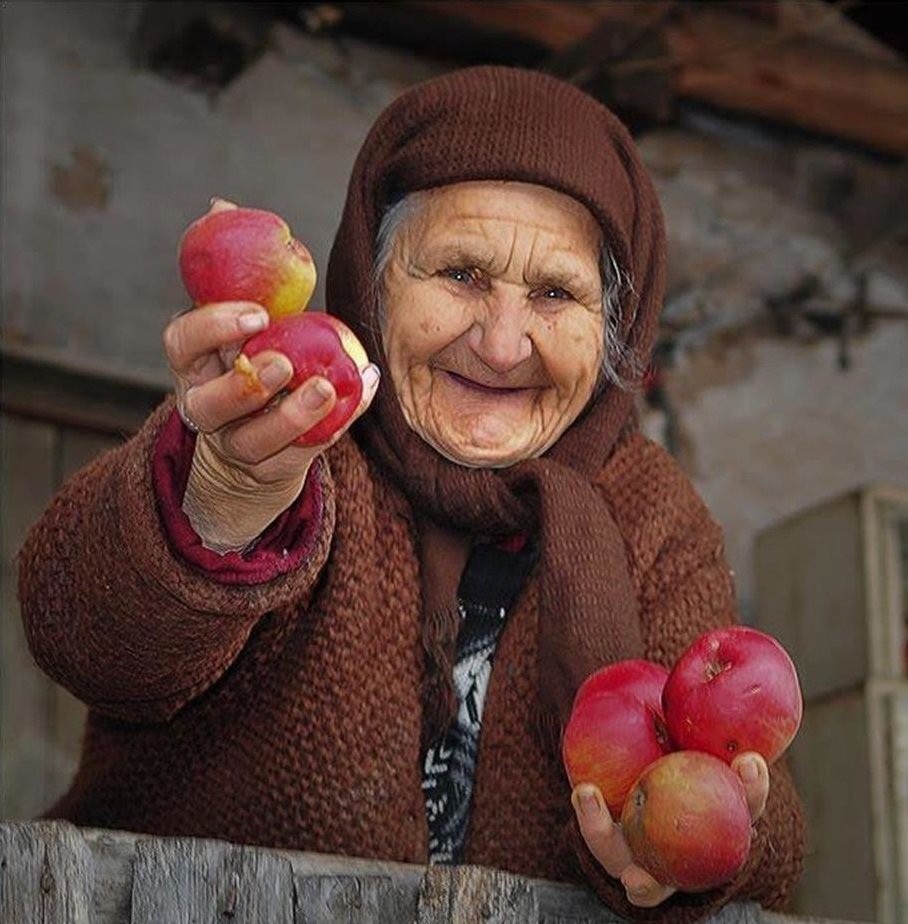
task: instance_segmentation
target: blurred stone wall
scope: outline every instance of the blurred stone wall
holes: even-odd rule
[[[903,166],[813,140],[739,125],[727,119],[701,115],[687,117],[684,130],[659,132],[642,139],[641,146],[660,193],[669,233],[669,276],[660,352],[664,383],[643,412],[647,432],[669,446],[689,472],[723,528],[745,618],[754,613],[753,537],[772,522],[861,485],[883,482],[908,487],[908,171]]]
[[[160,329],[185,302],[174,264],[179,233],[216,195],[279,210],[308,244],[324,271],[354,155],[377,113],[405,87],[444,68],[416,57],[349,39],[313,39],[285,23],[193,21],[200,4],[11,1],[2,6],[3,156],[2,349],[105,375],[167,386],[160,346]],[[670,274],[661,352],[662,377],[644,405],[644,427],[677,454],[725,529],[745,618],[753,613],[752,546],[755,533],[769,523],[819,500],[867,482],[908,483],[908,233],[903,215],[907,189],[904,167],[830,144],[704,115],[687,117],[680,129],[650,134],[640,142],[663,199],[670,237]],[[167,9],[183,8],[185,40],[167,36]]]

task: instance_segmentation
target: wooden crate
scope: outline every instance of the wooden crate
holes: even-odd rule
[[[908,556],[908,490],[876,486],[839,497],[778,524],[757,537],[756,560],[758,626],[777,637],[790,652],[798,668],[805,699],[804,723],[791,751],[792,768],[807,811],[812,843],[794,908],[801,913],[895,924],[908,921],[908,671],[906,667],[906,563]]]

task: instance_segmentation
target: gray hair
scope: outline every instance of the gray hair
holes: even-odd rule
[[[620,332],[622,300],[626,294],[634,290],[629,273],[622,269],[610,248],[604,242],[599,254],[599,268],[602,285],[602,303],[605,322],[603,326],[604,349],[602,363],[596,389],[596,395],[609,383],[628,391],[639,383],[641,372],[639,359],[623,339]],[[385,210],[378,230],[372,280],[374,298],[372,303],[377,305],[380,324],[384,325],[383,277],[391,258],[395,241],[401,230],[422,208],[425,196],[422,191],[408,194]]]

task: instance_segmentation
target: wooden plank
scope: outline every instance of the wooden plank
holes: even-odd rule
[[[475,43],[496,36],[521,40],[555,55],[552,71],[563,76],[565,65],[581,61],[580,70],[564,75],[597,94],[612,106],[664,116],[663,107],[672,94],[662,87],[657,75],[671,76],[677,96],[780,121],[896,155],[908,154],[908,69],[895,53],[889,53],[836,10],[815,3],[807,5],[798,15],[776,13],[769,19],[754,17],[745,5],[636,2],[581,4],[539,1],[478,3],[473,0],[408,0],[394,5],[419,11],[423,30],[418,44],[427,48],[440,45],[428,17],[445,17],[450,24],[447,32],[465,31]],[[634,34],[635,28],[661,11],[671,12],[653,45],[667,44],[668,54],[635,47],[616,56],[615,36]],[[634,99],[635,87],[646,87],[643,99]],[[374,4],[340,4],[345,9],[352,6],[372,7],[375,19]]]
[[[540,924],[625,924],[625,920],[606,908],[592,890],[540,880],[532,880],[533,887],[537,895],[538,900]]]
[[[491,922],[495,924],[535,924],[540,920],[537,896],[527,880],[499,870],[465,866],[431,866],[426,871],[420,891],[418,917],[419,924],[474,924],[478,921]]]
[[[92,829],[79,829],[90,850],[94,867],[94,893],[92,897],[92,924],[129,924],[131,915],[132,895],[134,866],[137,836],[123,832]],[[69,823],[57,822],[63,826]]]
[[[48,801],[53,801],[65,792],[77,769],[87,711],[86,707],[63,687],[54,684],[52,689],[49,716],[47,751]],[[100,454],[122,443],[121,437],[70,427],[58,428],[58,446],[55,478],[58,486]]]
[[[265,850],[186,838],[150,838],[137,841],[133,879],[131,924],[158,924],[165,921],[174,924],[220,924],[226,917],[236,924],[256,924],[263,921],[285,924],[293,923],[293,884],[290,864],[283,858]]]
[[[807,510],[758,534],[755,546],[755,570],[757,594],[757,626],[775,636],[788,651],[796,665],[806,701],[859,686],[868,674],[868,627],[864,591],[865,580],[861,546],[860,496],[853,493]]]
[[[857,920],[879,920],[875,897],[877,873],[874,848],[875,824],[872,811],[875,770],[871,754],[868,705],[863,691],[844,694],[819,702],[807,703],[801,727],[789,753],[793,774],[804,803],[810,835],[810,843],[803,874],[796,891],[794,907],[800,913],[814,915],[834,915]]]
[[[17,599],[17,578],[15,557],[28,530],[44,509],[55,489],[56,433],[52,426],[0,415],[0,600],[0,778],[0,816],[11,819],[33,817],[45,808],[53,796],[55,785],[49,756],[55,700],[54,684],[37,668],[28,649]]]
[[[0,921],[18,924],[90,924],[93,881],[90,852],[76,828],[46,823],[0,824]]]
[[[339,921],[440,924],[490,921],[520,924],[624,924],[588,891],[566,884],[526,878],[480,867],[431,867],[291,851],[237,846],[218,841],[151,837],[127,832],[79,829],[65,822],[17,823],[0,822],[0,920],[5,924],[65,921],[69,924],[136,924],[153,919],[156,924],[255,922],[289,922],[295,886],[327,900],[323,905],[297,905],[295,922]],[[806,920],[767,912],[754,903],[732,903],[708,920],[714,924],[808,924]]]
[[[137,430],[148,415],[168,391],[164,374],[160,384],[138,381],[127,381],[98,369],[67,367],[59,356],[18,355],[6,345],[3,349],[3,388],[0,394],[0,407],[8,413],[114,436],[130,435]]]
[[[396,882],[391,876],[351,875],[296,875],[294,879],[295,897],[295,924],[353,924],[360,921],[392,921],[396,924],[411,924],[417,920],[417,898],[414,890]]]

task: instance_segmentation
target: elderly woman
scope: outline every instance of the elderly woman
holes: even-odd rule
[[[579,683],[594,669],[619,659],[644,656],[668,665],[703,630],[735,620],[733,590],[718,528],[673,460],[636,432],[631,385],[650,357],[662,294],[665,248],[661,214],[650,182],[626,130],[602,105],[567,84],[527,71],[478,67],[428,82],[403,95],[379,118],[358,156],[327,274],[327,308],[354,328],[372,356],[357,422],[329,446],[302,449],[290,443],[329,412],[335,399],[330,383],[315,377],[256,415],[290,378],[287,358],[271,353],[255,359],[270,396],[251,395],[218,358],[268,321],[260,306],[222,303],[177,316],[164,335],[177,392],[128,444],[97,461],[67,484],[32,532],[22,553],[21,599],[37,662],[91,707],[80,768],[71,789],[48,814],[75,822],[412,862],[464,862],[590,885],[619,914],[691,921],[736,896],[780,906],[797,876],[802,848],[801,814],[786,771],[748,753],[736,760],[756,825],[750,860],[732,883],[703,894],[674,893],[635,864],[597,789],[582,783],[572,794],[558,757],[558,736]]]

